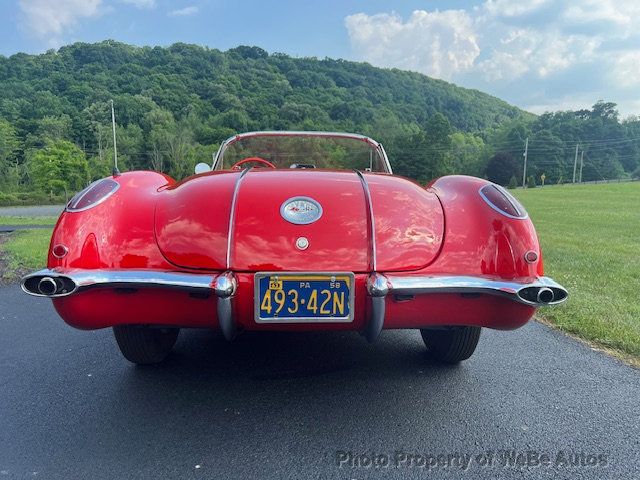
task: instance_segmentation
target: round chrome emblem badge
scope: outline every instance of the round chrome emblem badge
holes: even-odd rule
[[[309,246],[309,242],[307,238],[305,237],[299,237],[296,241],[296,247],[300,250],[306,250]]]
[[[307,197],[294,197],[287,200],[281,205],[280,210],[281,216],[288,222],[301,225],[310,224],[318,220],[322,215],[323,211],[321,205],[314,199]]]

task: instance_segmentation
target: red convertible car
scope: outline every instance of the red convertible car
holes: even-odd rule
[[[393,174],[383,146],[365,135],[319,132],[253,132],[233,136],[222,144],[211,165],[198,164],[195,175],[180,182],[153,171],[128,172],[97,181],[71,199],[58,221],[51,239],[47,268],[24,277],[21,288],[31,295],[51,298],[59,315],[71,326],[81,329],[113,328],[118,345],[126,359],[139,364],[158,363],[169,354],[181,328],[217,328],[230,341],[242,330],[359,330],[371,342],[385,329],[419,329],[432,359],[452,363],[469,358],[475,350],[482,327],[507,330],[523,326],[540,307],[564,302],[568,291],[543,274],[543,263],[536,232],[523,206],[503,188],[480,178],[447,175],[424,186]]]

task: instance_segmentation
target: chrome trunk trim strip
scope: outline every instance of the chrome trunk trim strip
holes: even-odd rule
[[[370,236],[371,269],[374,273],[377,269],[376,238],[375,229],[375,220],[370,190],[364,174],[358,170],[354,170],[361,182],[365,195],[365,199],[368,215],[368,224],[371,230]]]
[[[226,268],[229,269],[231,268],[231,259],[232,251],[233,237],[235,226],[235,213],[238,193],[243,177],[251,170],[251,166],[250,168],[244,169],[240,174],[235,183],[232,199],[230,210],[227,244],[226,264]]]

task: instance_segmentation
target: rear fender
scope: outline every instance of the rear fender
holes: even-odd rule
[[[429,273],[437,273],[492,276],[509,279],[541,277],[544,273],[541,250],[535,229],[529,217],[523,218],[511,218],[498,212],[483,199],[479,192],[482,187],[492,183],[479,178],[464,176],[448,176],[437,179],[426,187],[435,193],[441,201],[445,217],[445,231],[442,249],[437,261],[429,267]],[[536,261],[531,261],[532,254],[525,260],[526,252],[535,252]]]
[[[170,264],[162,256],[155,241],[153,228],[155,201],[160,190],[174,182],[170,177],[156,172],[146,171],[124,173],[113,178],[120,186],[116,192],[104,201],[88,209],[76,212],[64,211],[58,221],[52,235],[47,264],[49,268],[82,268],[86,269],[105,268],[170,268]],[[64,247],[55,249],[56,245]]]

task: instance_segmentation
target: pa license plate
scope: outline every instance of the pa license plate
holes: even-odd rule
[[[255,278],[255,317],[257,322],[262,323],[345,322],[351,322],[353,318],[354,298],[354,273],[335,273],[331,274],[319,273],[290,274],[278,272],[276,273],[256,273]]]

